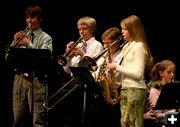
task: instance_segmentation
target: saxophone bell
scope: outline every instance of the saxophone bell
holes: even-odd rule
[[[119,90],[117,85],[116,76],[115,78],[115,73],[112,69],[112,72],[111,70],[107,71],[106,69],[107,63],[105,58],[104,61],[102,65],[100,67],[98,75],[98,79],[97,80],[102,89],[102,94],[103,92],[104,99],[108,104],[113,105],[117,104],[118,100],[119,102],[120,97]],[[112,62],[112,58],[111,47],[108,43],[108,49],[107,47],[108,53],[107,59],[108,57],[108,62],[110,63]]]

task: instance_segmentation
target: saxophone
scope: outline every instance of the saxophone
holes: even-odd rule
[[[101,66],[100,66],[98,74],[98,80],[97,78],[98,85],[100,85],[104,99],[108,104],[113,105],[114,105],[119,101],[120,97],[117,86],[116,82],[115,75],[114,71],[108,71],[106,74],[106,64],[107,66],[106,58]],[[109,46],[108,48],[108,58],[109,62],[112,62],[111,51]]]

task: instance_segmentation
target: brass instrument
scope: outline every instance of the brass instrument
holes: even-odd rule
[[[57,91],[51,96],[43,103],[43,108],[44,106],[47,110],[48,111],[53,108],[59,103],[67,96],[70,94],[80,85],[74,77],[72,78],[66,83]],[[71,56],[71,53],[79,43],[83,42],[83,41],[81,36],[75,43],[70,51],[65,53],[64,55],[58,55],[57,58],[58,64],[63,65],[63,66],[67,64],[67,59],[66,59],[70,54]],[[57,98],[58,96],[58,100]]]
[[[10,49],[10,48],[15,47],[17,47],[18,43],[23,39],[23,37],[27,36],[30,32],[30,29],[29,24],[22,32],[22,33],[21,37],[16,40],[15,38],[12,43],[10,44],[12,45],[6,45],[5,49],[6,53],[8,53]]]
[[[47,110],[48,111],[55,107],[58,103],[59,103],[66,97],[70,94],[76,89],[80,86],[80,85],[74,77],[72,78],[68,81],[68,82],[63,85],[63,87],[62,87],[56,92],[51,96],[43,103],[43,108],[44,106]],[[58,100],[57,98],[58,96]]]
[[[24,30],[21,37],[17,40],[13,40],[12,44],[11,45],[12,47],[16,47],[23,37],[27,36],[27,33],[28,35],[30,28],[29,30],[29,26],[27,26]]]
[[[83,60],[80,61],[79,66],[84,66],[88,67],[91,71],[96,71],[97,69],[98,68],[96,63],[98,59],[104,55],[109,49],[107,48],[105,49],[98,55],[93,58],[92,58],[88,56],[84,56]],[[122,36],[119,36],[114,42],[110,44],[110,48],[111,47],[118,42],[124,39],[123,38]],[[119,47],[122,48],[123,47],[126,42],[125,42]]]
[[[97,80],[102,89],[102,92],[105,100],[108,104],[113,105],[114,105],[119,101],[120,97],[117,86],[116,81],[115,75],[114,71],[108,71],[106,74],[106,66],[107,64],[106,59],[105,59],[103,64],[101,66],[99,70],[98,76],[98,80]],[[111,47],[112,46],[108,45],[108,60],[110,64],[112,62],[112,58]]]
[[[83,41],[83,39],[81,36],[74,44],[71,50],[67,52],[63,55],[58,55],[57,58],[58,64],[63,65],[61,66],[65,66],[67,63],[67,57],[71,55],[72,51],[76,48],[77,45]]]
[[[51,96],[50,96],[48,100],[43,103],[43,108],[44,106],[47,110],[48,111],[55,107],[58,103],[59,103],[66,97],[70,94],[77,88],[78,88],[79,84],[76,80],[77,79],[73,78],[71,79],[66,83],[56,92]],[[82,38],[79,38],[77,42],[76,43],[73,47],[74,47],[70,52],[66,53],[62,56],[58,56],[57,61],[58,59],[59,64],[64,65],[64,61],[60,61],[64,59],[66,64],[66,58],[76,46],[78,43],[82,42]],[[88,57],[83,57],[88,59],[86,60],[92,63],[91,64],[91,65],[96,66],[96,62],[102,55],[108,51],[109,51],[109,48],[106,49],[100,53],[97,57],[92,58]],[[112,104],[116,104],[114,103],[118,101],[118,99],[116,92],[116,88],[115,87],[115,92],[114,96],[115,95],[113,100],[111,100],[113,102],[110,102],[110,100],[107,100],[109,102]],[[102,77],[101,83],[104,83],[102,82],[105,81],[107,82],[105,83],[107,87],[106,90],[107,92],[107,89],[111,87],[108,86],[108,84],[107,80],[104,80],[102,79],[105,77]],[[119,39],[118,39],[112,43],[111,44],[110,46],[112,46],[117,42],[123,39],[122,38],[120,35]],[[48,102],[50,102],[53,101],[56,103],[51,104]],[[54,98],[57,98],[57,95],[58,97],[59,98],[55,101],[54,100]],[[109,97],[110,93],[107,93],[108,97]],[[113,85],[115,84],[113,80]],[[110,88],[113,89],[113,88],[114,87]],[[62,95],[58,96],[60,94]],[[115,99],[116,97],[117,99]],[[93,63],[95,64],[92,64]]]

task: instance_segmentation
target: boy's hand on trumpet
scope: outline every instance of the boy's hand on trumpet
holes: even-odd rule
[[[68,52],[72,50],[74,43],[74,41],[69,42],[66,46],[66,52]]]

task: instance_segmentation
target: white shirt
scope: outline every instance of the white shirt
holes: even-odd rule
[[[104,49],[101,43],[101,42],[98,41],[94,38],[96,37],[93,37],[91,38],[85,42],[87,44],[86,51],[86,52],[84,56],[88,56],[92,58],[100,54]],[[70,73],[69,66],[76,67],[78,67],[78,64],[82,58],[79,54],[78,56],[74,56],[68,63],[68,65],[64,66],[64,70],[68,73]],[[79,43],[78,46],[82,47],[82,43]]]

